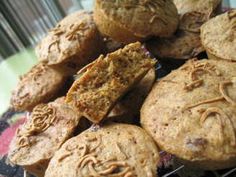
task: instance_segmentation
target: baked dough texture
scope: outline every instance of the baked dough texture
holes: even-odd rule
[[[55,28],[51,29],[47,36],[44,38],[36,48],[36,54],[40,60],[45,61],[50,65],[56,65],[68,62],[75,64],[79,67],[83,66],[87,64],[96,58],[103,50],[104,45],[102,38],[99,33],[94,22],[93,17],[91,12],[85,11],[79,11],[67,16],[58,23]]]
[[[72,136],[73,136],[74,131],[78,124],[80,119],[80,115],[67,105],[65,104],[64,97],[62,97],[53,102],[46,104],[41,104],[35,107],[32,112],[27,118],[26,122],[17,130],[16,134],[11,143],[10,148],[8,155],[8,158],[11,163],[21,166],[31,173],[38,177],[43,177],[49,161],[54,154],[56,150],[58,150],[64,142]]]
[[[109,114],[108,113],[108,118],[111,119],[116,122],[129,123],[135,123],[139,122],[140,113],[140,109],[144,101],[151,89],[156,79],[155,69],[153,68],[148,71],[148,72],[138,84],[131,90],[118,102],[116,104]]]
[[[105,35],[109,36],[115,40],[120,42],[129,43],[138,41],[143,40],[151,36],[159,36],[164,37],[171,36],[175,31],[177,27],[178,23],[178,17],[177,10],[172,0],[108,0],[95,0],[94,18],[100,32]]]
[[[147,49],[155,56],[156,56],[161,59],[173,59],[186,60],[195,57],[205,50],[202,46],[199,33],[194,33],[182,30],[178,30],[172,37],[168,38],[159,38],[148,41],[146,44]]]
[[[61,85],[64,85],[66,81],[67,75],[60,69],[56,67],[51,67],[46,64],[42,62],[40,62],[34,66],[31,70],[22,76],[21,76],[19,81],[16,87],[13,91],[11,97],[10,103],[12,107],[16,110],[24,111],[27,110],[31,111],[35,106],[41,103],[46,103],[59,95],[62,90]]]
[[[184,65],[171,73],[156,83],[144,103],[141,110],[141,125],[154,139],[161,149],[173,154],[188,165],[195,166],[205,169],[220,169],[235,166],[236,162],[236,85],[236,64],[227,61],[215,60],[191,60]]]
[[[135,86],[146,74],[151,68],[153,68],[156,62],[153,58],[152,60],[149,55],[141,45],[139,42],[128,45],[121,49],[109,54],[105,57],[101,55],[98,59],[86,67],[85,73],[82,68],[83,72],[79,78],[75,81],[70,89],[67,94],[66,99],[67,102],[78,110],[84,117],[88,118],[91,122],[97,123],[107,116],[116,103],[121,97]]]
[[[156,146],[154,142],[144,130],[136,126],[125,124],[117,124],[116,123],[104,125],[103,127],[94,129],[92,128],[85,131],[75,137],[68,140],[55,154],[55,155],[50,162],[45,174],[45,177],[78,177],[76,176],[83,177],[93,176],[100,177],[157,177],[157,165],[159,161],[159,154]]]
[[[222,0],[173,0],[173,1],[176,6],[178,10],[178,13],[182,15],[183,14],[191,12],[200,12],[204,14],[210,16],[215,15],[217,9],[218,11],[217,7],[221,5]]]
[[[184,59],[182,60],[190,59],[196,57],[205,50],[201,43],[200,36],[200,29],[201,25],[217,14],[220,8],[221,0],[174,0],[178,10],[180,21],[177,31],[170,37],[166,38],[155,38],[147,42],[147,47],[150,51],[152,53],[156,56],[162,59]]]
[[[236,9],[233,9],[229,11],[210,20],[201,27],[201,40],[202,44],[206,50],[208,55],[210,59],[221,59],[235,62],[236,60]]]

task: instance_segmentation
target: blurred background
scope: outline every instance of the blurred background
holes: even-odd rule
[[[0,0],[0,56],[1,60],[5,59],[10,56],[20,51],[24,48],[35,46],[39,41],[47,32],[51,28],[55,26],[55,24],[65,16],[71,13],[80,9],[86,8],[91,10],[92,4],[92,0]]]
[[[65,16],[80,9],[85,9],[92,10],[93,0],[0,0],[0,114],[8,108],[11,90],[15,87],[18,79],[18,76],[28,71],[37,61],[33,49],[38,42],[46,35],[48,30],[54,27],[58,21],[59,21]],[[236,0],[224,0],[223,7],[236,7]]]

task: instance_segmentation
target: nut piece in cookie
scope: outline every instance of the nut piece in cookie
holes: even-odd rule
[[[39,177],[43,177],[48,164],[50,159],[54,155],[55,151],[59,149],[63,143],[73,135],[75,128],[78,124],[80,117],[73,109],[66,104],[63,97],[47,104],[41,104],[35,107],[32,112],[27,118],[26,122],[17,130],[16,134],[11,143],[10,148],[8,155],[8,158],[11,163],[21,166],[31,173]]]
[[[78,11],[66,17],[56,25],[40,43],[36,48],[36,53],[39,59],[45,61],[50,65],[54,65],[63,63],[68,62],[76,65],[79,69],[90,62],[94,59],[97,58],[102,51],[104,46],[102,38],[99,33],[94,22],[93,17],[91,12],[83,11]]]
[[[99,31],[103,34],[112,38],[117,41],[125,43],[129,43],[144,40],[152,36],[167,37],[172,35],[175,31],[177,27],[178,23],[178,17],[177,10],[172,0],[138,0],[134,1],[128,0],[96,0],[95,3],[94,15],[94,19],[98,27]]]
[[[125,124],[108,124],[96,130],[88,129],[77,136],[70,139],[55,153],[55,155],[50,162],[45,174],[45,177],[77,177],[83,176],[88,177],[88,176],[111,177],[157,177],[157,167],[159,160],[159,154],[156,146],[154,142],[144,130],[136,126]]]
[[[66,77],[65,73],[60,70],[61,69],[55,67],[51,67],[42,62],[36,64],[31,70],[22,76],[21,76],[19,81],[15,89],[13,90],[11,98],[11,106],[16,110],[22,110],[20,111],[27,110],[31,110],[37,105],[41,103],[45,103],[58,96],[59,92],[62,90],[61,87],[66,81]]]
[[[75,81],[70,89],[67,94],[66,99],[67,102],[75,107],[80,113],[91,121],[97,123],[107,116],[117,101],[145,76],[148,71],[156,64],[155,60],[151,59],[145,50],[139,42],[128,45],[121,49],[109,54],[105,57],[101,56],[91,64],[87,66],[86,71]]]
[[[201,27],[201,40],[202,44],[206,50],[209,58],[212,59],[221,59],[236,62],[236,9],[233,9],[221,15],[215,17],[210,20]]]
[[[176,156],[180,160],[190,166],[208,170],[229,168],[235,166],[236,162],[236,73],[236,65],[231,62],[222,60],[190,60],[181,67],[155,83],[152,90],[146,99],[141,109],[141,125],[154,139],[160,148],[165,151]]]

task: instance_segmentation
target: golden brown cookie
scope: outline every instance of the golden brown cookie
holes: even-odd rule
[[[32,112],[27,118],[26,122],[18,129],[16,135],[11,143],[9,152],[8,157],[11,163],[21,166],[31,173],[39,177],[43,177],[48,164],[55,151],[58,150],[65,141],[72,136],[76,126],[77,126],[80,119],[80,115],[76,112],[64,102],[64,98],[60,98],[55,101],[48,104],[41,104],[35,107]]]
[[[128,45],[121,49],[109,54],[105,57],[102,55],[96,60],[91,64],[86,67],[86,71],[84,72],[85,69],[81,69],[84,73],[74,82],[72,86],[68,92],[66,97],[66,101],[71,105],[75,107],[84,117],[88,118],[91,122],[97,123],[107,116],[107,115],[114,106],[117,101],[145,76],[148,71],[156,64],[155,60],[151,59],[145,50],[139,42]]]
[[[209,60],[203,60],[197,61],[191,60],[184,65],[171,73],[156,83],[144,103],[141,110],[141,125],[154,139],[161,149],[173,154],[187,164],[205,169],[220,169],[235,166],[236,162],[236,64],[227,61]]]
[[[74,64],[76,64],[78,68],[87,64],[97,57],[103,50],[104,46],[102,39],[99,33],[93,20],[92,13],[85,11],[78,11],[66,17],[58,23],[56,27],[52,29],[49,33],[40,43],[36,48],[36,53],[39,59],[45,61],[50,65],[60,64],[67,62]]]
[[[88,129],[77,136],[67,141],[55,154],[55,155],[50,162],[45,174],[45,177],[70,177],[74,176],[85,177],[91,176],[108,177],[157,177],[157,165],[159,161],[159,154],[156,146],[153,140],[148,136],[144,130],[136,126],[125,124],[109,124],[97,129]]]
[[[202,44],[206,50],[209,58],[214,59],[221,59],[231,61],[236,61],[236,9],[233,9],[229,11],[210,20],[201,27],[201,40]]]
[[[194,33],[182,30],[178,30],[175,34],[175,35],[169,38],[159,38],[153,39],[147,42],[146,45],[147,49],[155,56],[161,59],[182,59],[184,60],[189,59],[196,56],[205,50],[202,46],[201,43],[199,33]]]
[[[178,28],[175,34],[168,38],[161,38],[153,39],[147,42],[147,47],[150,51],[152,53],[156,56],[162,59],[184,59],[184,60],[192,58],[198,56],[201,52],[205,51],[204,47],[201,45],[200,34],[200,27],[213,16],[217,14],[217,7],[221,4],[221,0],[203,0],[188,0],[175,0],[174,3],[176,4],[180,18],[180,23]]]
[[[155,69],[153,68],[148,71],[148,72],[139,83],[122,98],[114,107],[108,115],[108,118],[114,120],[112,121],[127,123],[132,123],[137,122],[139,117],[140,109],[146,97],[150,91],[155,81],[156,77],[155,73]]]
[[[31,69],[31,70],[22,76],[21,76],[19,81],[15,89],[13,90],[11,98],[11,106],[16,110],[31,110],[37,105],[41,103],[45,103],[58,96],[60,91],[62,91],[62,88],[66,81],[67,75],[58,68],[52,67],[49,66],[42,62],[41,62],[37,64]]]
[[[177,10],[174,4],[171,0],[109,0],[111,1],[103,0],[96,0],[95,2],[94,17],[95,21],[98,26],[100,32],[105,35],[109,36],[115,40],[121,42],[128,43],[143,40],[151,36],[159,36],[166,37],[172,35],[175,31],[177,27],[178,23],[178,19]]]
[[[173,1],[176,6],[178,10],[178,13],[182,15],[191,12],[201,12],[201,13],[206,15],[210,17],[211,16],[213,16],[217,14],[219,9],[217,8],[220,8],[222,0],[173,0]]]

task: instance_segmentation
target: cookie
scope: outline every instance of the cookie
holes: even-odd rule
[[[200,12],[205,15],[211,17],[209,16],[214,16],[220,12],[220,9],[222,0],[173,0],[173,1],[176,6],[178,10],[178,13],[182,15],[191,12]]]
[[[40,60],[45,61],[50,65],[56,65],[69,62],[75,65],[79,68],[87,64],[96,58],[103,50],[104,46],[102,38],[99,33],[94,22],[91,12],[83,11],[79,11],[67,16],[56,25],[40,43],[36,48],[36,54]]]
[[[141,125],[154,139],[160,148],[169,153],[173,154],[183,162],[188,165],[209,170],[225,168],[235,166],[236,162],[236,99],[236,65],[226,61],[210,60],[191,60],[184,65],[171,73],[156,83],[144,103],[141,110]]]
[[[189,59],[196,57],[205,50],[201,43],[200,36],[200,29],[201,25],[208,21],[212,17],[218,13],[218,8],[221,4],[221,0],[208,0],[203,2],[202,0],[175,0],[174,3],[176,4],[180,18],[179,26],[175,34],[168,38],[161,38],[153,39],[147,42],[147,47],[150,51],[152,53],[156,56],[162,59],[180,59],[184,60]]]
[[[139,117],[140,109],[146,97],[150,91],[155,81],[156,77],[155,73],[155,69],[153,68],[148,71],[148,72],[140,82],[122,98],[114,107],[108,115],[108,118],[111,119],[116,122],[130,123],[134,123],[139,122]]]
[[[60,70],[59,68],[51,67],[46,64],[42,62],[41,62],[32,67],[31,70],[22,76],[21,76],[19,81],[16,87],[13,91],[11,97],[10,103],[12,107],[16,110],[24,111],[25,110],[31,110],[37,105],[41,103],[45,103],[55,98],[59,95],[62,90],[62,86],[64,85],[66,81],[67,75]]]
[[[55,151],[59,149],[63,143],[73,135],[76,126],[77,126],[80,119],[80,115],[67,105],[65,103],[64,98],[60,98],[55,101],[47,104],[41,104],[35,107],[32,112],[27,118],[26,122],[18,129],[14,138],[10,145],[10,149],[8,154],[8,158],[11,163],[21,166],[31,173],[39,177],[43,177],[48,164],[50,159],[54,155]]]
[[[236,30],[236,9],[233,9],[229,11],[210,20],[201,27],[201,40],[202,44],[206,50],[209,58],[212,59],[221,59],[231,61],[236,61],[236,36],[235,38]]]
[[[153,39],[149,41],[146,43],[146,47],[152,54],[158,58],[163,59],[172,59],[185,60],[198,56],[201,52],[205,51],[205,50],[201,44],[200,36],[198,33],[194,33],[182,30],[178,30],[175,34],[175,35],[169,38],[159,38]]]
[[[134,0],[136,1],[128,0],[113,0],[109,1],[103,0],[95,0],[94,19],[97,25],[100,32],[105,35],[110,37],[119,42],[128,43],[144,40],[151,36],[157,36],[166,37],[172,35],[175,31],[177,27],[178,23],[178,17],[177,10],[174,4],[171,0]]]
[[[74,82],[72,86],[69,90],[66,97],[66,101],[71,105],[77,109],[83,116],[87,118],[94,123],[97,123],[104,119],[114,106],[117,101],[145,76],[148,71],[156,64],[155,60],[151,59],[149,55],[141,45],[139,42],[128,45],[121,49],[109,54],[105,57],[102,55],[96,60],[91,64],[86,67],[86,71]]]
[[[77,136],[68,140],[55,154],[55,155],[50,162],[45,174],[45,177],[59,177],[78,176],[85,177],[90,176],[111,177],[115,176],[126,177],[157,177],[157,166],[159,159],[159,154],[156,146],[153,140],[147,135],[145,131],[138,127],[126,124],[109,124],[95,130],[93,129],[88,129]]]

